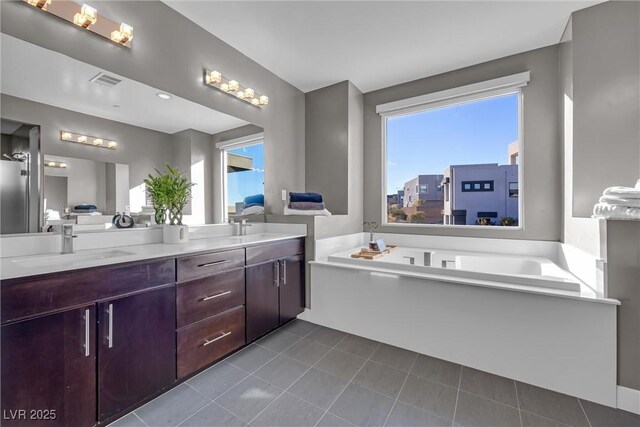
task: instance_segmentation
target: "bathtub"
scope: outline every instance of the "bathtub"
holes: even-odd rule
[[[616,406],[616,317],[618,301],[604,297],[561,266],[559,243],[518,240],[469,238],[446,238],[437,236],[383,235],[384,240],[400,246],[395,251],[374,260],[351,258],[351,254],[366,246],[367,234],[356,234],[317,240],[315,258],[310,261],[309,306],[300,318],[329,327],[466,366],[610,406]]]
[[[584,284],[569,272],[561,268],[548,258],[528,256],[496,254],[444,250],[429,248],[411,248],[401,247],[381,257],[371,260],[359,258],[352,258],[351,254],[359,251],[362,247],[357,247],[328,256],[328,260],[332,262],[390,269],[399,269],[404,271],[480,280],[566,291],[579,292]]]

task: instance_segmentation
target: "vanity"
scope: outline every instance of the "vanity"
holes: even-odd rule
[[[127,261],[126,257],[114,258],[112,264],[5,279],[0,282],[2,367],[2,423],[7,426],[38,425],[90,426],[107,424],[206,368],[215,362],[294,318],[304,310],[304,236],[271,236],[267,238],[212,245],[215,249],[203,250],[204,243],[195,241],[181,247],[178,254],[164,255],[159,248],[151,258]],[[139,245],[165,247],[172,245]]]

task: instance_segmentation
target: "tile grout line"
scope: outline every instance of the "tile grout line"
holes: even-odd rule
[[[464,365],[460,365],[460,374],[458,386],[457,390],[456,401],[454,407],[454,411],[452,419],[452,426],[455,426],[455,421],[460,391]]]
[[[514,385],[515,392],[517,405],[518,405],[518,409],[520,420],[520,425],[523,426],[522,413],[522,411],[520,405],[517,387],[516,381],[514,380],[512,380]]]
[[[585,417],[586,418],[589,425],[589,427],[592,427],[591,423],[589,419],[588,415],[587,415],[585,410],[580,399],[578,398],[576,398],[580,406]]]
[[[402,385],[399,390],[397,395],[391,408],[383,424],[383,427],[386,426],[389,419],[398,401],[400,395],[405,386],[411,372],[419,356],[417,352],[411,365],[409,368],[408,372],[406,372],[406,375]]]
[[[286,393],[287,393],[290,388],[303,376],[313,368],[314,365],[307,365],[308,369],[305,371],[291,383],[288,387],[284,388],[282,392],[266,406],[254,416],[251,420],[246,423],[249,425],[259,417],[266,410],[273,405],[273,403]],[[283,349],[278,355],[283,355],[281,356],[294,360],[296,360],[283,354],[283,352],[287,350],[315,331],[319,328],[315,328],[303,337],[298,337],[299,339],[295,342]],[[336,345],[344,339],[347,336],[345,332],[345,336],[340,339]],[[298,397],[289,392],[293,396],[297,398]],[[264,380],[264,381],[271,385],[268,381]],[[294,335],[293,333],[289,335]],[[258,377],[257,378],[262,379]]]
[[[142,419],[135,411],[136,410],[132,411],[132,412],[137,419],[141,421],[143,425],[148,427],[148,424],[143,420]]]
[[[353,381],[353,380],[362,369],[365,365],[370,359],[373,354],[377,351],[381,344],[379,341],[378,343],[369,356],[364,362],[360,368],[352,376],[328,407],[328,408],[325,412],[316,423],[314,427],[319,423],[319,422],[326,414],[336,402],[339,398]],[[349,334],[342,338],[346,338]],[[336,345],[340,344],[338,342]]]
[[[573,427],[569,425],[559,421],[531,412],[529,411],[523,410],[520,412],[523,412],[527,414],[533,415],[539,418],[550,421],[564,427]]]

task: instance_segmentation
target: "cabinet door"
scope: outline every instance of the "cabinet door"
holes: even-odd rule
[[[175,333],[176,312],[175,307],[175,285],[134,295],[98,304],[99,316],[98,340],[100,354],[98,364],[98,399],[99,419],[104,420],[136,404],[157,392],[173,384],[176,376]]]
[[[279,275],[278,273],[279,265],[278,261],[274,261],[249,267],[246,270],[246,326],[247,342],[250,342],[270,331],[278,326],[279,322],[279,300],[278,283]]]
[[[279,298],[280,314],[279,318],[280,324],[287,322],[295,318],[304,311],[305,281],[305,269],[304,256],[295,256],[280,261],[280,270],[281,274],[279,292]]]
[[[84,307],[1,327],[1,386],[2,426],[92,426],[96,424],[96,375],[95,304]]]

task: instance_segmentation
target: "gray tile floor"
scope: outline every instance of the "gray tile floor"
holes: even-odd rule
[[[640,416],[621,411],[416,353],[299,320],[295,320],[115,422],[110,426],[360,426],[553,426],[622,427],[640,427]]]

